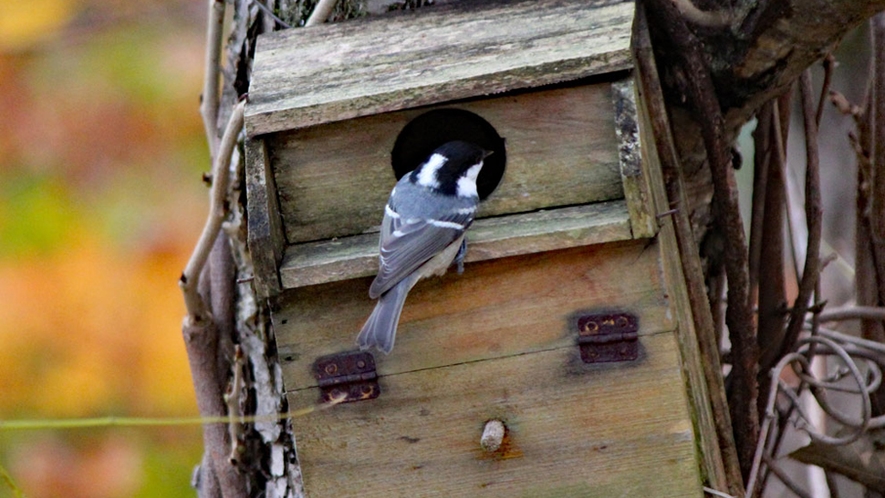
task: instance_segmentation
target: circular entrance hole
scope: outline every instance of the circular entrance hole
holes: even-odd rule
[[[445,143],[456,140],[471,142],[494,153],[485,159],[483,167],[477,179],[477,189],[480,199],[484,199],[495,190],[503,176],[506,164],[506,154],[505,141],[488,121],[476,114],[462,109],[446,108],[428,111],[411,120],[398,135],[391,153],[391,162],[397,180],[413,170],[437,148]]]

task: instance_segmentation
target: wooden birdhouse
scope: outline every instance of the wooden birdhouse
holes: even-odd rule
[[[303,408],[344,396],[347,402],[292,422],[308,498],[347,496],[528,496],[698,497],[709,460],[709,414],[698,413],[697,357],[683,302],[685,291],[672,234],[661,230],[660,174],[643,116],[630,52],[634,2],[540,0],[517,2],[474,2],[313,28],[288,30],[259,37],[246,116],[249,243],[254,261],[256,290],[271,302],[272,322],[290,410]],[[393,354],[358,351],[354,339],[375,305],[367,291],[378,266],[378,227],[394,182],[440,144],[458,137],[494,149],[479,179],[480,194],[486,197],[469,232],[465,271],[419,282],[406,301]]]

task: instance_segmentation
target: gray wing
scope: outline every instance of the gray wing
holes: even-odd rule
[[[473,221],[473,212],[464,212],[456,209],[444,216],[440,216],[436,219],[399,217],[394,219],[386,213],[382,224],[380,241],[380,268],[377,276],[371,285],[369,293],[371,298],[376,298],[394,286],[417,269],[423,264],[460,237]]]

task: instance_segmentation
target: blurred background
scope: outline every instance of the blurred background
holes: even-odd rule
[[[36,419],[108,416],[181,416],[197,414],[180,328],[185,309],[176,282],[202,227],[207,211],[207,190],[199,178],[209,161],[198,110],[205,41],[205,2],[174,0],[135,2],[125,0],[5,0],[0,3],[0,419]],[[197,426],[180,428],[0,431],[0,461],[22,492],[32,497],[59,496],[71,497],[194,496],[189,484],[191,472],[201,455],[201,429]],[[0,497],[15,495],[0,478]]]

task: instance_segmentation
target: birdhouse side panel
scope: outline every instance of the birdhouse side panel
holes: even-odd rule
[[[486,119],[507,142],[507,168],[497,191],[480,206],[479,218],[561,206],[585,204],[624,198],[618,153],[618,143],[612,118],[611,82],[597,83],[460,102],[434,107],[384,114],[269,135],[266,141],[278,191],[284,232],[290,244],[358,234],[379,226],[387,196],[395,181],[389,157],[397,134],[411,119],[433,108],[452,107],[471,111]]]

